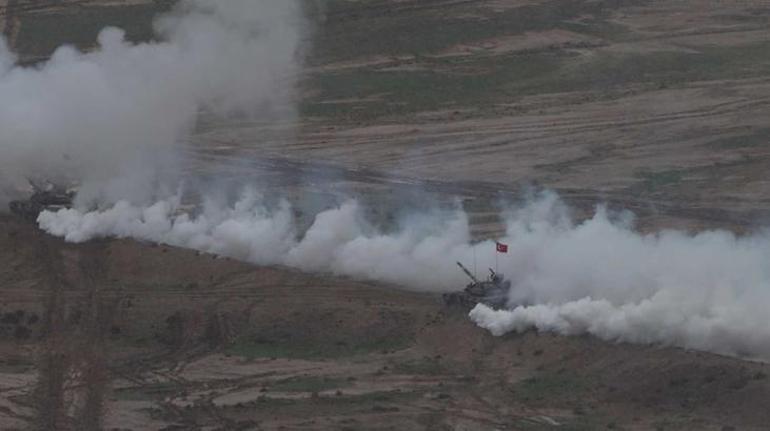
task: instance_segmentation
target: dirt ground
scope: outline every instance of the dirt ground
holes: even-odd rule
[[[324,162],[346,171],[367,169],[387,173],[393,183],[420,183],[433,192],[437,182],[455,194],[475,196],[460,189],[484,189],[504,195],[532,185],[555,189],[578,202],[608,201],[655,218],[650,224],[675,227],[702,226],[703,220],[738,228],[767,220],[768,131],[766,121],[770,113],[770,11],[759,2],[694,0],[671,1],[627,1],[589,11],[587,4],[608,2],[520,2],[516,1],[472,2],[472,6],[453,6],[446,2],[427,2],[445,8],[441,30],[449,40],[455,32],[463,32],[438,49],[430,46],[430,33],[403,50],[426,50],[418,55],[367,56],[365,50],[326,53],[347,59],[322,63],[307,81],[309,90],[298,140],[266,139],[258,131],[265,126],[242,123],[213,126],[195,138],[204,153],[222,146],[222,152],[254,158],[272,157],[316,163]],[[387,18],[374,19],[360,12],[359,20],[388,28],[429,21],[436,14],[401,11],[394,6]],[[528,30],[494,29],[494,17],[513,23],[532,14]],[[457,16],[470,8],[483,16],[476,27],[468,27]],[[340,34],[322,37],[319,44],[339,42]],[[552,11],[561,5],[565,17]],[[414,2],[399,2],[403,9]]]
[[[770,391],[767,365],[707,354],[660,347],[607,344],[588,337],[567,338],[532,332],[495,338],[471,324],[460,310],[447,310],[438,297],[352,280],[305,274],[283,268],[259,268],[190,251],[128,241],[104,241],[71,246],[37,232],[34,226],[4,217],[0,221],[1,288],[0,319],[0,428],[5,429],[255,429],[273,430],[306,429],[478,430],[615,429],[764,429],[770,418],[765,407]]]
[[[353,194],[386,210],[462,198],[479,238],[493,235],[501,229],[493,216],[498,200],[515,200],[531,185],[555,189],[585,215],[597,201],[636,212],[643,231],[671,227],[693,230],[716,227],[745,231],[767,223],[770,95],[770,7],[762,1],[724,0],[616,1],[538,0],[453,1],[445,0],[331,1],[316,31],[299,95],[297,119],[283,123],[203,119],[189,145],[190,172],[220,178],[249,179],[274,193],[308,201],[329,202]],[[0,429],[403,430],[767,430],[770,389],[767,365],[666,347],[604,343],[588,337],[567,338],[532,332],[495,338],[471,324],[461,310],[445,309],[439,297],[365,282],[273,267],[261,268],[171,247],[117,240],[68,246],[11,217],[0,216]],[[39,61],[63,40],[87,48],[103,23],[126,25],[135,40],[146,39],[152,2],[80,2],[75,13],[68,3],[16,2],[0,2],[0,24],[25,62]],[[10,3],[35,6],[8,17]]]

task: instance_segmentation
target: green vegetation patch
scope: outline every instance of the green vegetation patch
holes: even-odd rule
[[[440,359],[436,358],[426,357],[421,359],[410,360],[393,364],[392,369],[395,373],[421,375],[436,375],[447,374],[449,370],[446,365],[442,363]]]
[[[33,370],[34,365],[26,361],[20,360],[8,360],[0,362],[0,373],[15,374],[24,374]]]
[[[608,24],[606,19],[615,9],[634,2],[630,1],[601,1],[589,2],[574,0],[555,0],[499,10],[472,2],[457,2],[453,4],[438,0],[428,0],[403,4],[390,1],[353,1],[338,0],[328,3],[327,20],[319,28],[313,62],[332,62],[379,55],[421,55],[435,53],[459,44],[470,43],[501,36],[521,34],[527,32],[569,27],[573,30],[596,35],[615,35],[621,32],[619,26]],[[591,17],[575,23],[581,17]]]
[[[706,145],[713,148],[720,149],[731,149],[752,148],[765,145],[770,145],[770,128],[763,128],[736,136],[732,136],[724,138],[720,138],[709,142]]]
[[[395,333],[378,337],[374,337],[357,341],[311,340],[272,340],[263,338],[247,336],[241,337],[225,349],[225,353],[241,357],[247,360],[253,360],[259,358],[321,359],[356,356],[375,352],[400,350],[409,346],[413,341],[413,337],[409,334],[399,334]]]
[[[682,430],[705,429],[709,426],[701,419],[684,416],[671,416],[659,419],[651,424],[651,429],[658,431],[675,431]],[[735,429],[729,426],[724,426],[723,429]]]
[[[553,74],[562,66],[566,53],[535,53],[497,57],[481,57],[439,60],[425,58],[418,61],[425,69],[384,71],[373,68],[365,68],[335,73],[328,73],[312,77],[306,85],[314,89],[317,95],[302,104],[302,115],[314,117],[328,117],[349,121],[367,121],[385,117],[397,117],[423,111],[446,109],[471,105],[480,107],[502,100],[507,100],[522,94],[527,83],[545,74]],[[334,100],[351,100],[344,103],[335,103]],[[366,102],[355,102],[366,97]]]
[[[250,330],[237,338],[226,348],[226,352],[249,359],[268,358],[319,359],[356,356],[376,352],[400,350],[412,344],[414,340],[414,316],[409,312],[384,308],[371,312],[363,309],[315,307],[297,310],[279,318],[257,319],[250,323]]]
[[[613,87],[637,83],[655,83],[662,87],[685,84],[693,81],[760,76],[770,73],[770,42],[760,42],[741,46],[727,47],[703,47],[698,52],[684,51],[665,51],[638,53],[626,53],[600,52],[564,68],[554,75],[542,77],[532,83],[532,88],[538,92],[571,91],[605,91]]]
[[[270,385],[270,391],[287,392],[304,392],[315,393],[337,389],[339,389],[350,386],[350,381],[346,379],[336,377],[318,376],[304,376],[302,377],[294,377],[276,382]]]
[[[569,431],[578,431],[613,430],[620,430],[624,429],[611,421],[607,422],[597,417],[579,417],[577,418],[553,418],[556,422],[552,424],[545,421],[534,418],[528,418],[520,419],[515,422],[516,429],[523,431],[546,431],[550,430]]]
[[[664,187],[679,184],[682,180],[684,175],[684,171],[678,170],[672,170],[657,172],[643,170],[637,173],[637,177],[642,178],[642,188],[649,192],[655,191]]]
[[[259,408],[268,408],[271,415],[291,416],[296,415],[300,417],[307,415],[308,411],[312,411],[315,416],[330,415],[341,412],[346,416],[358,413],[368,414],[374,412],[380,413],[399,412],[399,406],[410,403],[422,396],[424,392],[396,391],[380,391],[357,395],[346,395],[343,390],[339,395],[312,397],[297,399],[276,398],[265,395],[258,398],[255,405]]]
[[[169,11],[173,5],[174,0],[163,0],[145,4],[118,6],[91,6],[73,7],[53,12],[22,14],[20,18],[21,25],[16,42],[16,50],[25,56],[45,58],[53,53],[56,48],[62,45],[73,45],[81,49],[88,49],[95,45],[98,34],[104,27],[111,26],[125,29],[127,41],[142,42],[152,40],[154,36],[153,23],[155,16],[159,13]]]
[[[158,383],[146,385],[139,387],[135,387],[120,389],[113,392],[114,399],[126,401],[144,401],[163,398],[178,392],[180,388],[178,384],[171,382],[164,383]]]
[[[156,397],[139,388],[128,388],[114,391],[113,396],[116,400],[123,401],[147,401],[155,399]]]
[[[323,397],[319,399],[321,404],[326,404],[335,407],[342,405],[360,406],[366,409],[371,409],[378,405],[382,406],[394,403],[401,404],[420,398],[424,393],[420,391],[397,391],[377,391],[364,394],[354,395],[345,395],[343,390],[341,395],[334,397]],[[384,410],[391,410],[386,408]]]
[[[522,381],[515,385],[512,390],[516,397],[525,401],[546,401],[550,402],[575,400],[583,396],[590,386],[585,377],[575,374],[567,372],[546,374],[529,378]]]
[[[603,19],[597,18],[589,18],[578,21],[561,22],[558,26],[562,29],[589,36],[597,37],[608,41],[619,42],[632,40],[637,35],[623,25]]]
[[[622,53],[594,49],[590,56],[568,49],[558,49],[515,53],[499,56],[482,54],[447,58],[416,57],[405,63],[406,68],[383,69],[369,66],[337,72],[328,72],[309,77],[304,85],[315,95],[303,102],[301,109],[304,116],[327,118],[337,121],[364,122],[392,118],[396,120],[417,112],[467,108],[475,108],[481,113],[499,103],[509,103],[525,96],[566,92],[591,92],[598,97],[613,96],[620,89],[633,85],[644,85],[659,88],[682,86],[694,81],[745,78],[764,76],[770,73],[770,42],[760,42],[733,47],[703,47],[697,52],[682,50]],[[757,136],[751,142],[759,142],[763,137]]]
[[[315,348],[302,349],[295,346],[290,346],[277,344],[269,342],[263,342],[246,338],[242,338],[234,342],[226,348],[225,353],[230,355],[239,356],[247,360],[253,360],[259,358],[281,358],[306,359],[329,356],[323,353],[329,353]]]

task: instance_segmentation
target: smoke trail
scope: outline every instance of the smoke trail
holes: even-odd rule
[[[82,242],[101,237],[135,238],[203,251],[259,264],[282,264],[308,271],[319,271],[407,285],[414,288],[438,291],[453,290],[464,284],[464,275],[456,270],[455,260],[464,260],[472,255],[467,217],[462,211],[440,212],[425,217],[404,219],[394,234],[381,233],[366,221],[359,203],[352,200],[318,214],[306,232],[297,232],[293,212],[288,202],[283,201],[272,207],[266,205],[260,195],[252,191],[245,191],[233,206],[224,206],[217,200],[206,198],[198,215],[178,214],[179,198],[160,201],[150,207],[140,207],[123,200],[107,210],[87,212],[74,209],[42,213],[38,219],[41,229],[72,242]]]
[[[646,235],[633,231],[633,218],[627,213],[613,214],[600,207],[591,219],[576,223],[571,219],[568,208],[554,194],[545,193],[525,205],[511,209],[505,214],[506,234],[499,241],[509,244],[509,252],[498,256],[500,268],[513,283],[509,305],[512,310],[496,311],[480,306],[473,310],[470,318],[496,335],[533,328],[570,335],[589,333],[608,340],[667,344],[728,354],[770,359],[770,330],[764,318],[770,302],[770,238],[764,232],[742,238],[725,231],[710,231],[692,235],[672,230]],[[208,202],[198,216],[175,215],[175,201],[163,201],[145,209],[123,202],[106,211],[85,213],[73,209],[40,215],[41,228],[74,243],[105,236],[132,237],[198,249],[258,263],[283,264],[310,271],[321,271],[395,283],[416,289],[439,291],[457,290],[466,284],[463,276],[454,265],[454,261],[472,262],[474,246],[470,244],[468,218],[460,209],[405,219],[394,232],[384,233],[364,221],[360,206],[353,200],[319,214],[307,233],[296,232],[290,207],[286,201],[268,209],[256,194],[247,193],[232,207],[224,207]],[[481,266],[495,266],[494,241],[474,245]]]
[[[302,28],[298,3],[290,0],[182,0],[173,12],[157,20],[155,27],[160,43],[132,44],[126,41],[122,30],[107,27],[98,37],[99,50],[84,54],[71,47],[60,47],[45,64],[29,68],[14,66],[15,59],[0,38],[0,183],[9,184],[27,176],[44,175],[50,178],[83,182],[79,199],[114,202],[120,199],[139,201],[154,193],[160,182],[173,171],[178,157],[174,149],[188,134],[201,110],[217,114],[248,113],[263,116],[292,116],[291,100],[294,80],[298,67],[297,54]]]

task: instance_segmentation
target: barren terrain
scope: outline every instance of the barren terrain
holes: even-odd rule
[[[698,429],[702,430],[763,429],[770,418],[764,406],[770,391],[767,366],[708,354],[656,347],[606,344],[587,337],[568,338],[532,333],[495,338],[473,325],[460,310],[445,309],[439,297],[345,279],[305,274],[282,268],[258,268],[189,251],[127,241],[103,241],[75,247],[45,236],[30,225],[4,217],[0,222],[0,256],[5,264],[0,272],[2,337],[0,426],[4,429],[189,429],[479,429],[543,430],[548,429]]]
[[[603,201],[638,213],[641,229],[726,227],[741,232],[767,223],[770,193],[765,176],[770,162],[770,5],[763,1],[715,0],[629,1],[533,0],[456,1],[444,0],[335,0],[316,10],[296,122],[282,124],[203,119],[189,145],[190,170],[198,175],[251,178],[270,191],[299,200],[318,195],[326,203],[352,193],[385,210],[424,204],[426,194],[441,202],[460,197],[472,215],[476,235],[486,237],[501,229],[493,214],[498,200],[516,200],[529,185],[554,188],[582,212]],[[75,246],[45,236],[32,225],[2,215],[0,229],[0,429],[287,429],[736,430],[767,429],[770,388],[765,364],[655,346],[634,346],[532,333],[495,338],[470,323],[461,311],[443,308],[439,297],[365,282],[275,268],[261,268],[184,250],[129,241],[103,241]],[[114,1],[45,2],[0,0],[0,27],[25,63],[40,61],[63,41],[91,49],[97,30],[106,24],[125,26],[132,40],[148,40],[152,14],[168,7],[168,2]]]

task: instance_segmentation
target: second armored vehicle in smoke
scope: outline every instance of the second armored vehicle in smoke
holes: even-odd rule
[[[456,263],[471,280],[464,290],[458,292],[444,293],[443,298],[446,304],[450,306],[458,306],[469,309],[473,308],[480,303],[495,309],[501,309],[506,308],[508,300],[508,296],[511,286],[510,280],[505,280],[503,274],[497,273],[490,268],[490,275],[488,279],[480,282],[468,269],[459,262]]]
[[[21,218],[31,221],[35,221],[40,213],[44,211],[56,211],[71,207],[75,195],[75,191],[64,190],[53,185],[41,186],[32,183],[33,191],[32,195],[26,200],[16,200],[9,203],[9,208],[12,213]]]

